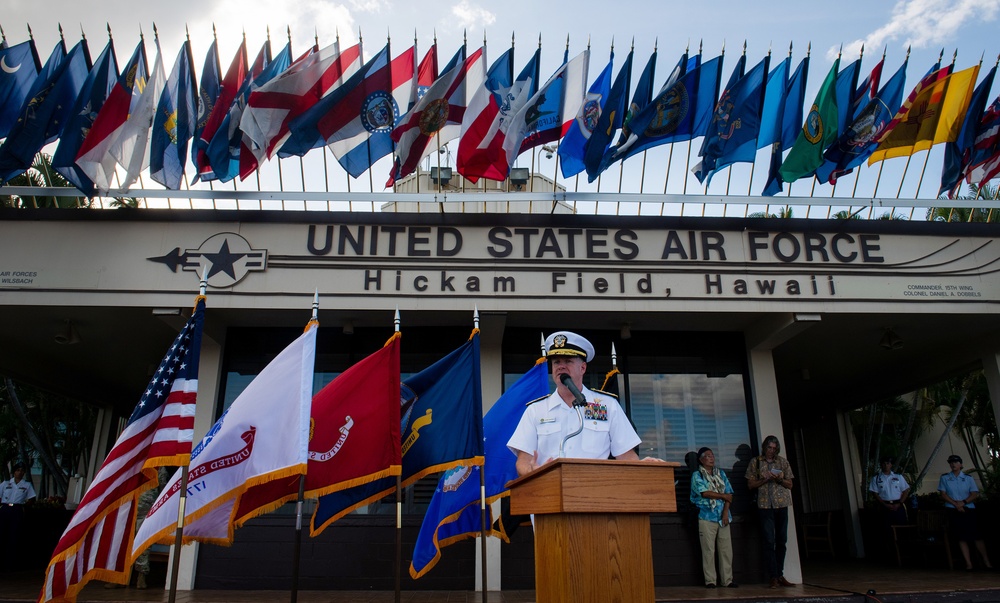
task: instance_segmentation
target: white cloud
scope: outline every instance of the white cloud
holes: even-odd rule
[[[451,8],[451,14],[453,18],[446,21],[445,26],[449,28],[474,31],[482,30],[493,24],[496,20],[495,14],[477,5],[471,3],[467,0],[461,0]]]
[[[192,38],[196,31],[211,31],[211,23],[215,23],[220,41],[220,51],[224,53],[231,52],[225,48],[235,48],[241,38],[243,30],[247,32],[248,50],[252,56],[255,51],[254,46],[260,44],[269,25],[273,52],[277,53],[284,45],[287,39],[287,29],[290,28],[293,42],[293,50],[297,56],[305,51],[318,34],[320,47],[328,45],[339,35],[342,48],[357,41],[355,21],[350,11],[344,4],[320,0],[222,0],[214,3],[203,17],[191,23]],[[229,57],[223,57],[224,68]],[[275,15],[282,15],[278,20]]]
[[[350,0],[352,7],[359,12],[374,13],[380,13],[391,8],[391,3],[387,0]]]
[[[962,26],[970,22],[989,22],[994,20],[1000,10],[1000,0],[899,0],[893,8],[890,21],[865,37],[844,45],[845,56],[856,56],[863,44],[870,52],[896,42],[901,42],[902,46],[911,46],[915,49],[940,46],[954,39]],[[831,60],[836,58],[840,47],[830,47],[826,56]]]

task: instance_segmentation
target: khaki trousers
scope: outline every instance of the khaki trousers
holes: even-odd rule
[[[721,587],[728,586],[733,580],[732,562],[733,554],[730,525],[723,527],[717,522],[698,519],[700,541],[702,553],[702,562],[705,585],[714,584]],[[717,580],[716,565],[716,554],[721,575],[721,580]]]

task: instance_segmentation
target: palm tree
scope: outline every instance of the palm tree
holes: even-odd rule
[[[1000,221],[1000,216],[990,208],[968,208],[936,207],[928,209],[927,216],[927,221],[966,222],[995,222]],[[976,199],[993,200],[997,199],[997,187],[986,184],[980,188],[974,184],[969,184],[965,195],[958,195],[959,199]]]
[[[72,188],[74,186],[51,166],[51,156],[40,152],[36,157],[35,162],[29,170],[7,182],[7,186]],[[9,195],[0,197],[0,207],[27,208],[90,208],[95,206],[93,200],[83,197],[55,196],[19,196]],[[139,199],[132,197],[116,197],[109,206],[116,209],[139,207]]]
[[[38,153],[32,166],[22,174],[10,180],[6,184],[10,186],[73,188],[70,183],[52,167],[50,154]],[[84,197],[53,196],[49,195],[29,196],[19,196],[10,195],[0,197],[0,205],[5,207],[28,208],[86,208],[91,206],[91,201]]]

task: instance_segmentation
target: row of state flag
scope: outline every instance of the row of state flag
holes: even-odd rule
[[[399,331],[379,350],[353,365],[313,394],[317,320],[310,320],[303,334],[285,348],[252,381],[192,450],[205,296],[200,295],[191,316],[164,357],[129,420],[88,489],[54,551],[38,601],[73,601],[91,578],[126,584],[135,559],[153,543],[174,544],[180,508],[184,508],[183,540],[231,545],[236,527],[297,497],[303,475],[305,497],[319,498],[309,532],[314,536],[345,514],[394,492],[398,479],[404,487],[431,473],[444,472],[426,515],[413,554],[410,575],[419,578],[436,564],[443,546],[484,533],[480,519],[481,482],[488,503],[507,495],[506,482],[516,477],[515,456],[505,447],[528,401],[549,394],[547,366],[541,359],[494,404],[483,420],[478,328],[463,345],[420,372],[401,380]],[[144,518],[136,517],[138,497],[158,485],[157,468],[181,466],[166,484]],[[495,531],[490,520],[485,534],[506,537],[502,523]],[[188,468],[187,489],[181,492],[182,468]]]
[[[269,159],[302,155],[328,146],[345,170],[356,179],[384,156],[394,157],[386,187],[415,172],[424,156],[457,138],[456,169],[469,181],[506,179],[520,152],[557,141],[562,176],[568,178],[585,171],[591,183],[607,168],[658,145],[703,139],[693,173],[704,183],[729,165],[754,162],[759,149],[771,148],[770,170],[762,194],[775,195],[784,184],[808,177],[827,184],[861,166],[947,144],[940,191],[953,194],[963,181],[980,186],[1000,173],[1000,98],[988,103],[996,66],[979,80],[980,65],[958,71],[938,60],[905,96],[907,60],[880,86],[885,57],[862,80],[861,57],[843,68],[838,56],[811,103],[805,98],[809,56],[793,67],[791,55],[772,66],[770,55],[748,68],[745,49],[723,86],[723,55],[708,60],[685,51],[660,88],[655,87],[656,50],[632,86],[633,50],[615,76],[613,55],[588,88],[590,48],[570,59],[568,48],[558,69],[542,83],[539,46],[516,77],[513,47],[488,64],[486,46],[473,50],[464,45],[439,71],[436,42],[419,62],[416,44],[393,58],[389,43],[365,62],[361,43],[342,49],[339,40],[324,48],[314,45],[295,59],[290,42],[274,57],[269,39],[250,62],[245,37],[224,73],[216,39],[209,48],[198,85],[189,39],[183,44],[168,76],[157,39],[152,70],[148,65],[144,39],[139,42],[124,69],[119,70],[112,40],[93,62],[85,38],[68,51],[62,38],[42,65],[32,40],[0,49],[0,139],[0,183],[24,173],[44,145],[59,140],[51,162],[55,170],[88,196],[131,187],[146,168],[152,180],[177,190],[188,173],[194,182],[245,179]]]

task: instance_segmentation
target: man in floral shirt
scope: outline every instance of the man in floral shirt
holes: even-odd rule
[[[738,587],[733,580],[732,560],[733,554],[730,525],[732,518],[730,508],[733,498],[733,489],[724,471],[715,466],[715,455],[709,447],[703,447],[698,452],[699,470],[692,473],[690,501],[699,508],[699,535],[702,552],[702,560],[704,579],[707,588],[715,588],[717,584],[716,564],[715,557],[717,550],[720,576],[719,584],[732,588]]]
[[[762,454],[751,460],[745,475],[749,488],[757,491],[757,504],[763,532],[763,553],[766,561],[770,587],[794,586],[782,576],[786,550],[788,511],[792,503],[791,494],[794,476],[790,465],[786,459],[778,455],[780,446],[776,437],[770,434],[764,440],[761,446]]]

